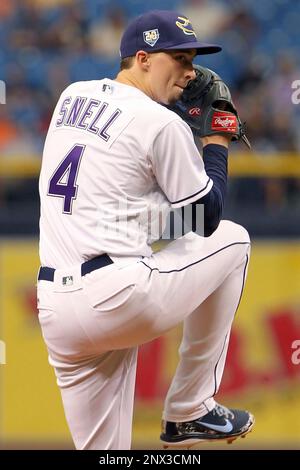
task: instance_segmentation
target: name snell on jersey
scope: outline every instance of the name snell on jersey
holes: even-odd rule
[[[63,127],[61,126],[71,127],[87,131],[98,136],[103,140],[108,141],[110,137],[107,131],[111,125],[115,122],[122,112],[119,108],[112,109],[107,102],[101,101],[93,98],[89,99],[83,96],[78,96],[74,97],[68,96],[64,100],[58,113],[60,117],[56,120],[55,127]]]

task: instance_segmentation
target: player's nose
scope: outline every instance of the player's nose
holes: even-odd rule
[[[192,65],[191,68],[188,69],[185,74],[185,79],[188,81],[192,80],[196,78],[196,74],[195,70]]]

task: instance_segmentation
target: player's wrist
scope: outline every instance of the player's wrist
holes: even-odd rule
[[[203,148],[207,145],[212,144],[216,144],[221,145],[227,148],[229,148],[229,144],[231,141],[231,136],[229,135],[214,135],[210,136],[207,136],[200,138]]]

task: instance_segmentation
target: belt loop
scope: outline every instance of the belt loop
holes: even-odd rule
[[[54,280],[54,274],[55,270],[54,268],[46,267],[40,267],[38,275],[38,281],[41,280],[45,280],[53,282]]]
[[[111,259],[107,254],[104,254],[97,257],[91,259],[87,261],[81,265],[81,275],[84,276],[89,273],[95,270],[106,266],[110,264],[113,264],[113,261]]]

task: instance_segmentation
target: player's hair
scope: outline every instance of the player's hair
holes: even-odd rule
[[[121,71],[127,69],[131,68],[133,64],[134,56],[130,56],[122,59],[120,65],[120,69]]]

